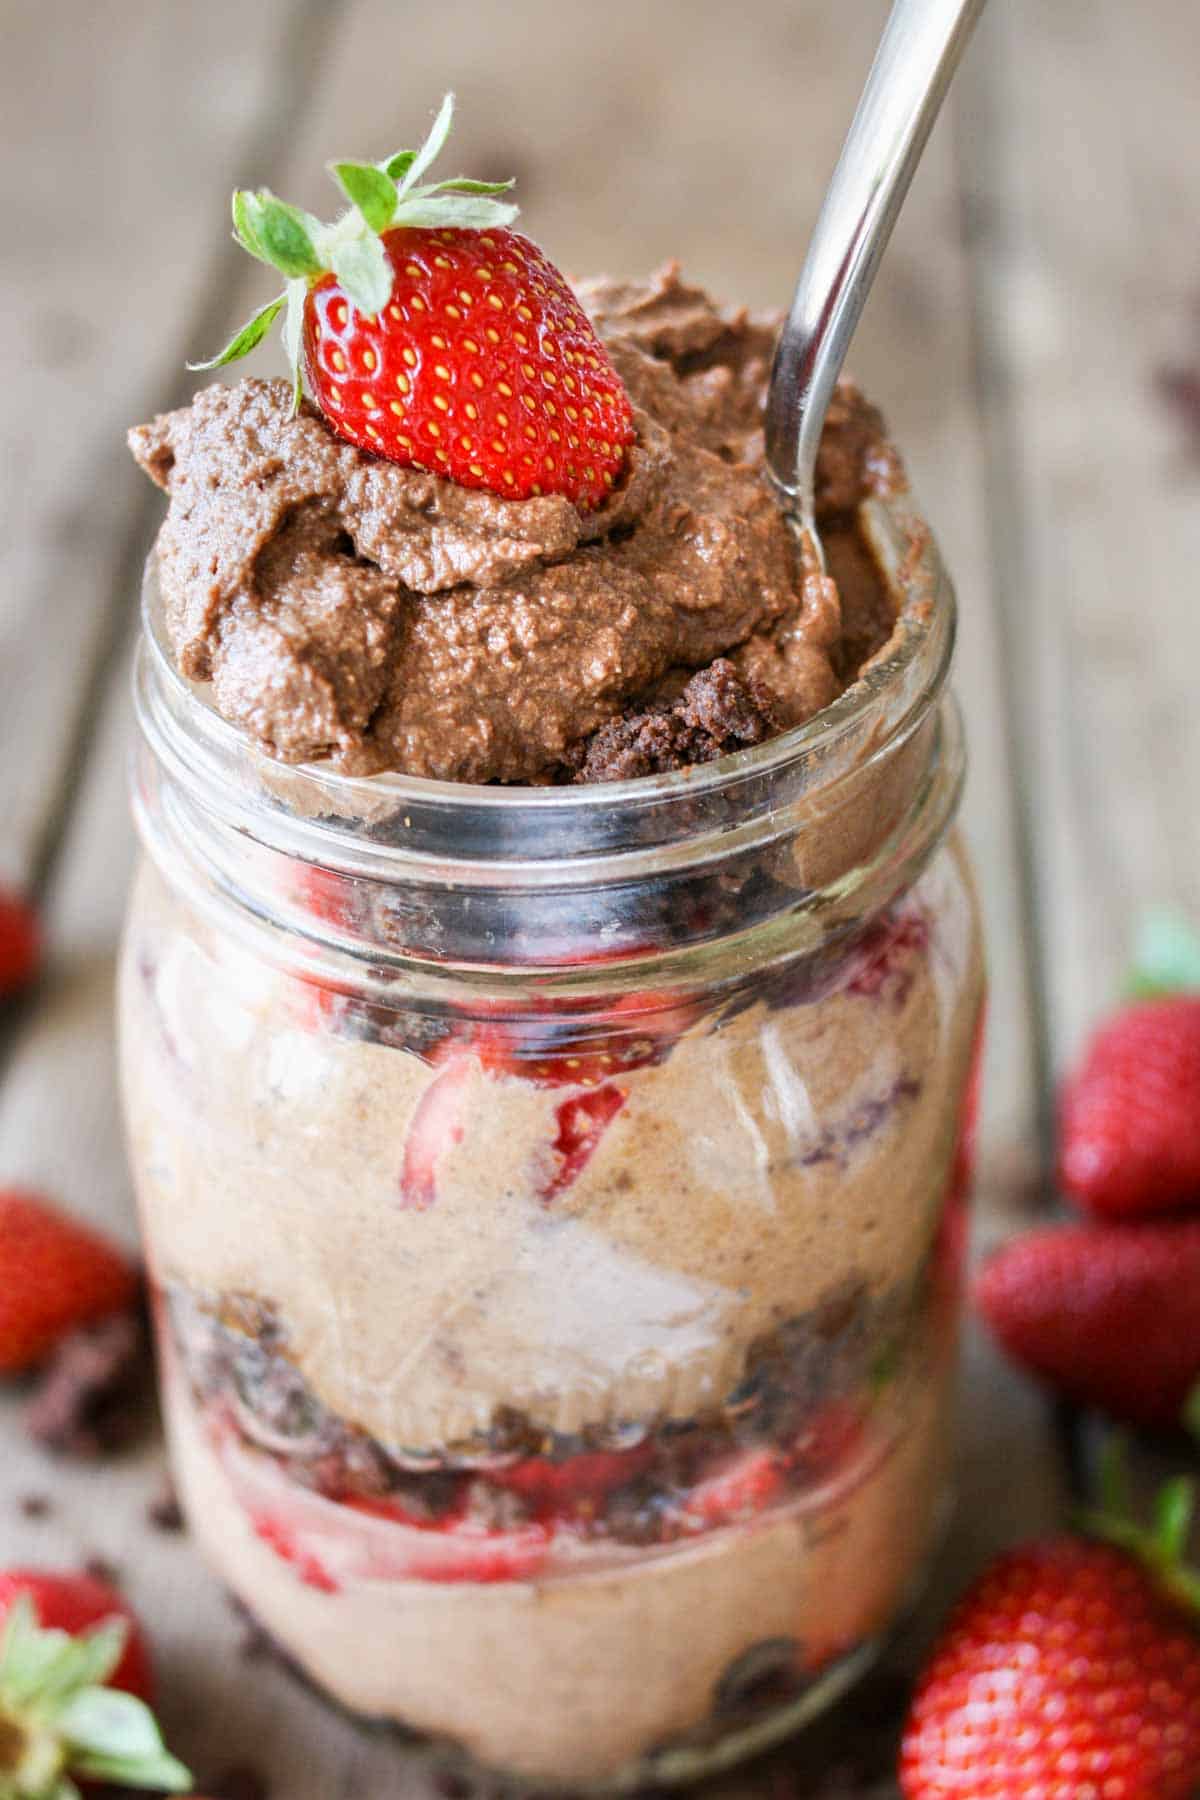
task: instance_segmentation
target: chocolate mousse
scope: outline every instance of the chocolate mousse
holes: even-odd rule
[[[831,578],[802,565],[794,533],[765,477],[760,419],[777,322],[721,309],[668,265],[645,283],[587,282],[578,291],[633,402],[637,436],[620,483],[601,507],[586,511],[558,493],[511,501],[372,454],[344,441],[308,402],[294,417],[288,383],[250,379],[201,391],[190,405],[131,432],[133,455],[171,499],[156,551],[168,636],[182,674],[210,685],[217,709],[282,761],[327,758],[347,774],[393,771],[467,781],[534,782],[609,779],[705,761],[804,721],[835,698],[888,639],[893,602],[856,524],[859,503],[902,486],[900,467],[877,413],[850,382],[841,384],[829,413],[817,472],[817,505]]]

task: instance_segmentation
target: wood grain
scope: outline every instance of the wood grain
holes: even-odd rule
[[[1,71],[6,139],[23,150],[6,159],[2,181],[7,241],[21,250],[0,262],[0,446],[7,477],[0,490],[0,742],[4,769],[0,877],[26,884],[39,880],[88,732],[146,541],[149,509],[123,452],[124,429],[180,391],[184,352],[206,344],[222,322],[211,284],[228,270],[223,227],[234,170],[275,134],[271,98],[287,75],[289,38],[304,22],[295,0],[264,0],[250,8],[223,0],[201,6],[51,3],[4,9]]]
[[[1200,196],[1194,125],[1199,97],[1193,7],[1164,0],[1134,12],[1111,0],[1066,0],[1052,7],[1016,0],[993,10],[982,27],[975,72],[976,134],[972,142],[986,425],[992,439],[1002,631],[1010,652],[1015,731],[1051,1063],[1061,1068],[1088,1025],[1117,993],[1135,912],[1149,901],[1174,901],[1200,916],[1200,839],[1192,815],[1200,784],[1200,719],[1192,673],[1200,637],[1193,574],[1200,556],[1200,472],[1155,389],[1155,369],[1174,359],[1200,360],[1195,222]]]
[[[569,268],[636,274],[672,252],[715,291],[761,306],[783,304],[885,9],[818,0],[764,0],[747,31],[715,0],[614,0],[585,50],[578,7],[524,0],[501,9],[356,0],[337,9],[284,1],[185,9],[110,0],[92,15],[122,56],[102,64],[94,37],[12,17],[0,77],[8,131],[45,154],[34,181],[44,218],[14,193],[33,276],[4,275],[6,451],[29,474],[25,495],[6,487],[7,576],[0,611],[0,745],[8,774],[1,874],[44,877],[54,956],[37,1003],[9,1023],[10,1053],[0,1084],[0,1175],[45,1180],[79,1211],[132,1230],[115,1103],[110,1007],[112,957],[132,843],[124,802],[128,595],[155,501],[123,459],[123,426],[181,396],[180,363],[265,297],[265,273],[218,250],[228,189],[237,175],[328,211],[327,157],[379,153],[415,135],[445,86],[461,97],[456,166],[519,177],[527,227]],[[853,352],[854,367],[889,414],[956,578],[963,613],[958,683],[969,718],[973,766],[965,813],[987,913],[993,976],[979,1242],[992,1243],[1044,1204],[1050,1074],[1113,989],[1132,909],[1149,897],[1200,905],[1200,842],[1177,806],[1200,786],[1200,718],[1189,691],[1200,634],[1188,580],[1197,555],[1196,472],[1152,392],[1155,363],[1197,353],[1195,91],[1190,8],[1169,0],[1126,14],[1111,0],[995,7],[969,57],[953,116],[935,134]],[[0,1410],[0,1551],[68,1562],[93,1549],[120,1562],[164,1653],[168,1725],[202,1772],[253,1759],[290,1800],[429,1792],[422,1760],[320,1708],[279,1669],[241,1661],[236,1621],[185,1541],[145,1533],[158,1450],[93,1471],[51,1469],[23,1443],[12,1401]],[[904,1665],[952,1590],[993,1546],[1060,1517],[1064,1481],[1042,1401],[972,1336],[959,1458],[961,1500],[932,1597],[897,1654]],[[81,164],[90,171],[87,282],[52,205]],[[788,1754],[719,1791],[818,1793],[818,1771]],[[53,1487],[54,1518],[27,1521],[16,1498]],[[121,320],[122,355],[85,319]],[[170,199],[153,153],[170,144]]]

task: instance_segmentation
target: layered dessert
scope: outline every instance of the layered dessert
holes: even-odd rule
[[[920,807],[928,752],[920,730],[892,757],[868,743],[866,779],[749,868],[718,870],[687,907],[647,908],[648,873],[604,905],[644,927],[644,981],[604,983],[611,942],[585,916],[547,945],[525,914],[451,1003],[425,915],[403,905],[404,863],[382,883],[354,877],[344,824],[329,862],[296,861],[271,947],[233,915],[272,911],[230,880],[215,902],[160,853],[138,880],[121,974],[124,1079],[133,1158],[156,1285],[168,1415],[184,1504],[209,1557],[241,1598],[321,1686],[358,1713],[402,1723],[534,1783],[608,1785],[687,1774],[796,1720],[855,1667],[902,1605],[929,1548],[942,1492],[981,965],[970,877],[952,844],[903,866],[880,905],[845,911],[850,862],[883,864],[899,815]],[[196,708],[216,711],[276,764],[317,765],[355,784],[382,778],[371,840],[404,841],[396,778],[564,789],[679,772],[680,784],[815,717],[929,622],[878,558],[869,512],[904,486],[877,412],[845,383],[825,425],[816,498],[826,569],[796,535],[763,474],[761,413],[776,324],[718,306],[669,267],[644,283],[587,282],[560,302],[552,265],[495,218],[439,230],[409,222],[399,161],[376,310],[320,264],[303,276],[306,401],[284,380],[215,385],[131,435],[135,456],[170,499],[155,558],[164,645]],[[656,976],[664,953],[744,933],[750,886],[767,887],[779,916],[807,903],[814,866],[839,872],[843,909],[825,941],[715,953],[709,979]],[[269,196],[234,216],[257,253],[271,246]],[[547,968],[517,989],[500,978],[509,960]],[[559,978],[588,971],[586,1001]],[[262,802],[287,809],[286,781]]]

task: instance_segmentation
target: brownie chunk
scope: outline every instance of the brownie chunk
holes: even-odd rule
[[[597,730],[580,746],[574,780],[583,783],[623,780],[671,771],[715,760],[732,752],[762,742],[781,728],[770,697],[759,684],[742,679],[728,659],[720,658],[694,675],[674,701],[657,703],[643,710],[631,710]]]

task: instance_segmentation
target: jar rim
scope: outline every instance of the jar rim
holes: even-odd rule
[[[207,696],[178,674],[163,639],[152,561],[146,585],[147,624],[134,673],[141,739],[133,771],[133,803],[143,841],[155,862],[199,909],[252,937],[276,960],[320,958],[328,980],[391,990],[413,970],[440,966],[439,979],[580,979],[580,943],[611,985],[653,962],[655,982],[710,978],[716,963],[792,954],[890,903],[912,880],[946,833],[962,789],[963,747],[956,709],[943,695],[955,637],[955,600],[929,529],[905,494],[860,507],[860,524],[897,602],[897,626],[886,646],[844,695],[804,725],[712,764],[627,782],[554,788],[483,787],[404,776],[346,777],[317,763],[294,768],[275,759],[217,714]]]
[[[285,765],[219,714],[204,689],[180,674],[166,638],[152,552],[143,588],[143,635],[134,682],[139,721],[153,753],[210,813],[287,853],[346,867],[367,857],[373,874],[382,872],[381,858],[425,865],[448,857],[488,867],[585,863],[687,841],[697,854],[702,839],[768,813],[781,776],[791,798],[800,792],[810,802],[907,734],[934,704],[948,674],[956,630],[956,601],[931,531],[906,492],[866,501],[858,508],[861,528],[897,602],[897,623],[888,642],[842,695],[804,723],[705,765],[618,781],[553,787],[483,785],[392,773],[349,777],[323,762]]]

